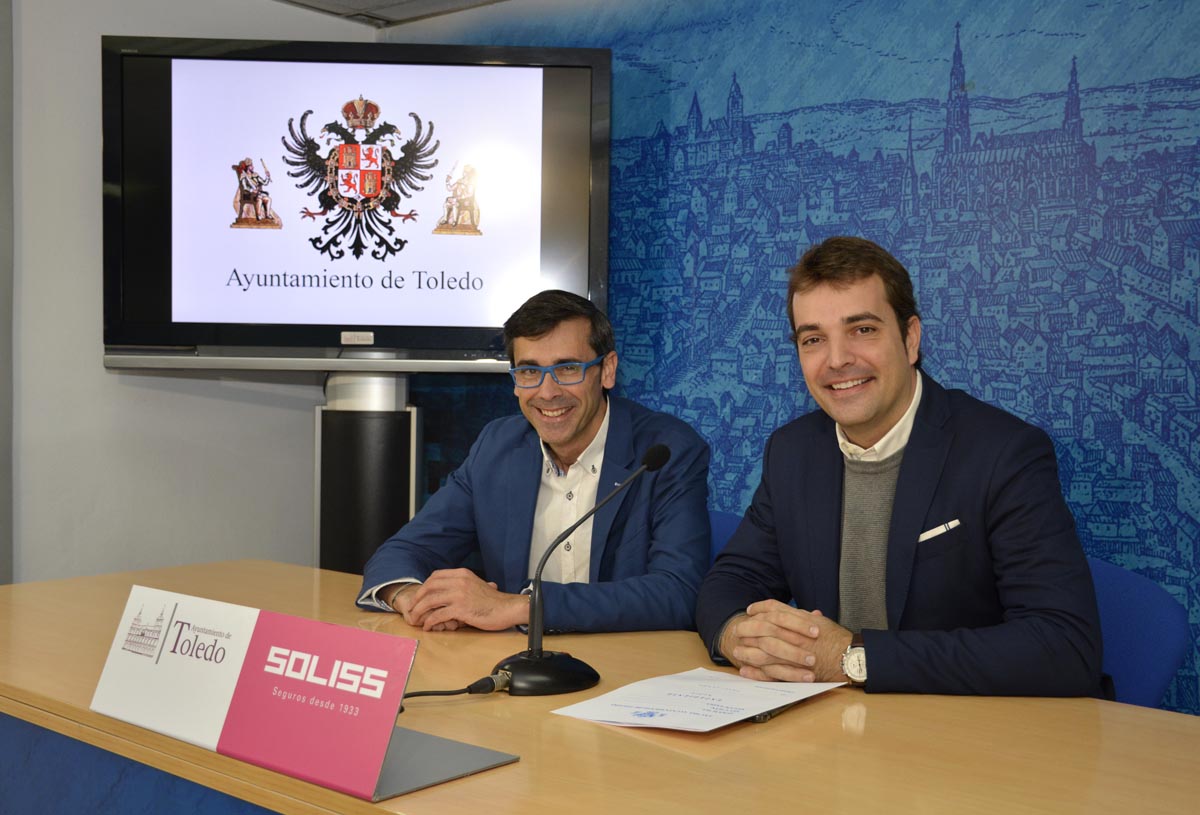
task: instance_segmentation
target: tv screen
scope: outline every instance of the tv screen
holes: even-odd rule
[[[610,54],[602,50],[103,37],[102,44],[104,187],[105,346],[109,353],[148,351],[164,355],[301,356],[328,359],[351,347],[449,361],[502,356],[500,325],[531,294],[553,287],[573,291],[606,305]]]

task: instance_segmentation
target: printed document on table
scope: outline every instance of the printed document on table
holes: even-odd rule
[[[554,713],[586,720],[623,726],[663,728],[696,732],[706,732],[787,706],[837,687],[845,683],[797,683],[754,681],[732,674],[699,668],[690,671],[639,681],[589,700],[557,709]]]

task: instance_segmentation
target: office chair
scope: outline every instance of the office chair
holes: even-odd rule
[[[737,514],[718,510],[709,510],[711,529],[710,556],[710,565],[714,561],[742,520],[742,516]]]
[[[1150,579],[1105,561],[1088,557],[1095,588],[1100,617],[1103,643],[1103,672],[1113,679],[1116,701],[1151,707],[1158,706],[1191,645],[1187,612],[1165,589]]]

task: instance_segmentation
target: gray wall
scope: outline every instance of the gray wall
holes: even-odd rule
[[[308,375],[215,376],[116,373],[102,366],[100,102],[99,51],[101,34],[373,41],[376,33],[368,27],[262,0],[111,0],[87,4],[76,0],[16,0],[13,11],[13,52],[13,88],[14,193],[2,199],[21,202],[13,214],[12,355],[12,557],[14,579],[21,581],[246,557],[313,564],[313,407],[324,400],[316,377]],[[7,411],[8,364],[0,351],[0,413]],[[0,278],[0,324],[7,324],[6,281]],[[266,95],[270,88],[245,88],[237,92]],[[6,561],[6,542],[0,542],[0,565]],[[7,216],[0,212],[0,243]],[[8,483],[0,483],[0,495],[9,496]]]
[[[0,341],[0,584],[11,582],[13,578],[12,493],[12,343]],[[12,336],[13,234],[12,160],[0,163],[0,269],[0,335]],[[12,122],[12,0],[3,0],[0,4],[0,122]],[[0,126],[0,155],[12,157],[12,128]]]

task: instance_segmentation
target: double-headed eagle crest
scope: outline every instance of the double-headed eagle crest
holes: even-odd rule
[[[333,120],[324,126],[316,138],[325,140],[324,146],[307,134],[306,123],[313,110],[304,111],[297,131],[294,118],[288,121],[289,136],[281,139],[288,154],[283,161],[292,168],[287,175],[300,180],[296,187],[316,196],[321,210],[302,209],[301,216],[314,219],[327,216],[321,234],[308,240],[320,252],[335,260],[345,256],[342,239],[349,237],[349,251],[359,259],[372,241],[371,257],[381,261],[403,249],[407,241],[397,236],[393,219],[416,220],[417,211],[397,212],[402,197],[408,198],[433,176],[429,171],[439,163],[433,156],[441,141],[432,142],[434,127],[430,121],[427,132],[418,114],[409,112],[415,124],[415,134],[400,147],[398,156],[392,152],[402,134],[397,127],[385,121],[376,126],[380,111],[379,105],[360,96],[342,106],[346,127]],[[358,130],[366,133],[359,139]]]

